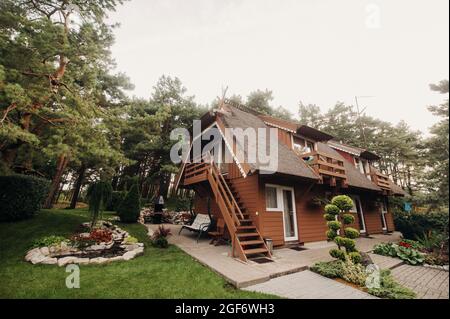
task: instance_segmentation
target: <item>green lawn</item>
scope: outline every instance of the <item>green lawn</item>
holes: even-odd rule
[[[271,296],[239,290],[231,287],[219,276],[207,268],[198,263],[175,246],[171,246],[167,249],[159,249],[151,247],[144,226],[139,224],[125,225],[120,223],[121,227],[145,244],[145,254],[130,261],[122,262],[116,262],[106,265],[92,265],[80,266],[80,289],[68,289],[65,285],[65,279],[67,275],[65,268],[54,265],[34,265],[24,261],[24,256],[29,247],[35,239],[49,235],[57,235],[68,236],[72,234],[78,224],[88,220],[88,213],[84,210],[44,210],[32,219],[14,223],[0,223],[0,298],[266,298]]]

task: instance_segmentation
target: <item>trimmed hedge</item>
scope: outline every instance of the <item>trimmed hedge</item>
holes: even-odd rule
[[[48,180],[32,176],[22,175],[12,175],[8,176],[0,176],[0,221],[15,221],[30,218],[41,209],[41,206],[48,192],[50,184]]]

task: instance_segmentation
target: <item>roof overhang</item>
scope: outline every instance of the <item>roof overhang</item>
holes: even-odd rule
[[[296,133],[305,137],[307,137],[313,139],[313,140],[322,142],[332,140],[333,136],[306,125],[302,125],[297,129]]]
[[[368,160],[380,160],[380,157],[374,153],[366,150],[360,153],[360,157],[364,158]]]

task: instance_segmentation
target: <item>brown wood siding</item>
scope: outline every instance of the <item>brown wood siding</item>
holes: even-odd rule
[[[231,163],[228,163],[228,173],[227,177],[230,179],[241,178],[242,176],[240,171],[239,168],[235,162]]]
[[[282,218],[283,214],[281,212],[269,211],[271,212],[266,212],[262,214],[261,220],[263,226],[261,230],[261,234],[264,238],[268,238],[272,239],[274,246],[279,246],[284,244],[284,237],[283,222]]]
[[[375,198],[370,196],[362,196],[361,199],[364,215],[366,230],[366,235],[374,234],[378,234],[383,232],[382,226],[381,215],[381,208],[375,205],[374,204]]]
[[[236,191],[239,195],[240,199],[251,216],[257,227],[259,228],[260,223],[259,216],[255,213],[259,211],[260,204],[259,202],[258,183],[258,174],[253,174],[255,175],[250,175],[245,178],[241,177],[232,179],[231,183]]]
[[[394,231],[395,231],[395,226],[393,218],[393,215],[391,211],[387,211],[389,212],[385,214],[387,225],[387,231],[391,232]]]
[[[194,211],[197,215],[198,213],[202,214],[208,214],[207,197],[200,197],[197,193],[194,198]],[[210,204],[211,210],[211,215],[216,218],[220,217],[221,215],[219,208],[216,203],[213,197],[212,196]]]
[[[348,161],[354,165],[355,165],[355,163],[354,156],[348,153],[338,150],[336,150],[338,153]]]
[[[281,129],[277,129],[278,131],[278,139],[289,148],[291,149],[292,147],[292,142],[291,133]]]

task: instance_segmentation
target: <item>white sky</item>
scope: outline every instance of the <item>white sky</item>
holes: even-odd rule
[[[147,99],[156,80],[163,74],[179,77],[191,95],[195,95],[197,102],[207,104],[221,94],[222,87],[229,86],[228,95],[235,93],[244,96],[256,89],[271,89],[275,98],[274,106],[282,105],[297,115],[298,102],[318,104],[324,111],[339,101],[354,105],[354,96],[375,96],[360,99],[360,105],[367,107],[366,114],[396,123],[403,119],[412,127],[426,132],[436,120],[426,109],[427,105],[441,103],[445,97],[430,91],[428,85],[449,78],[449,0],[247,0],[131,0],[118,8],[117,12],[110,15],[110,20],[122,24],[115,32],[117,41],[112,50],[119,69],[127,74],[136,87],[132,94]]]

